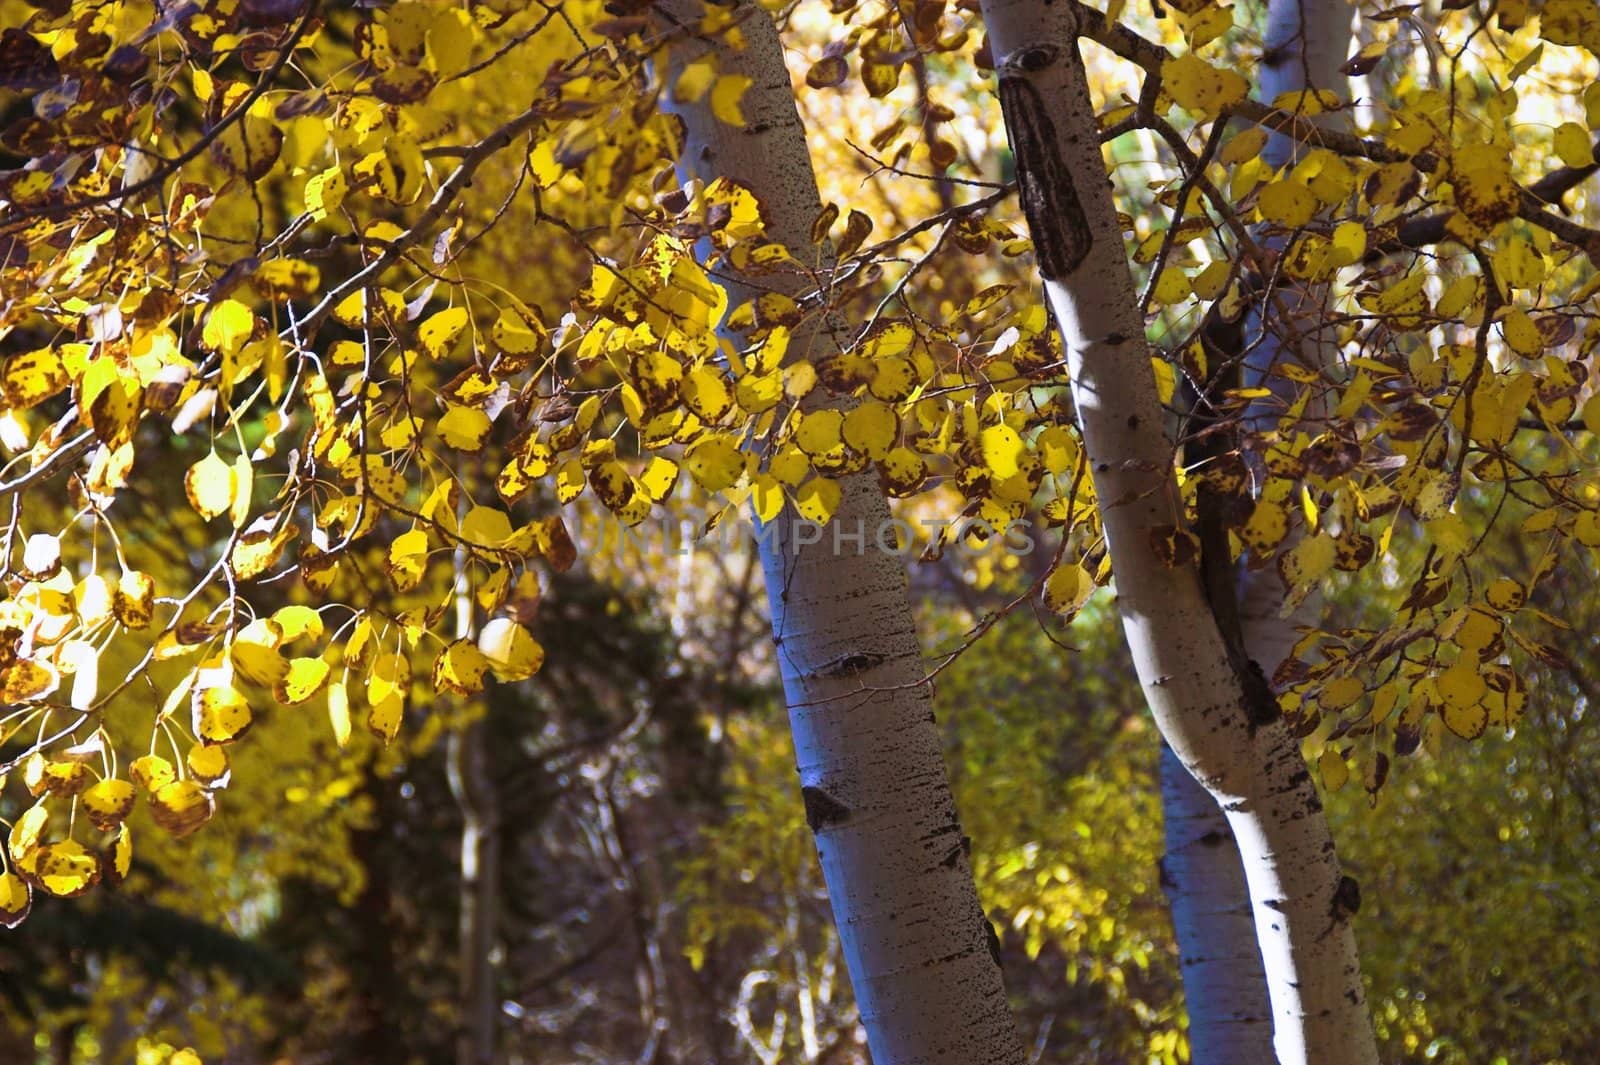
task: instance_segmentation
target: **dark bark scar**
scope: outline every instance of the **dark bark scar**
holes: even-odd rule
[[[1034,243],[1039,270],[1045,280],[1057,280],[1069,274],[1081,264],[1092,248],[1093,236],[1072,177],[1060,156],[1058,134],[1040,92],[1021,76],[1001,76],[999,83],[999,94],[1009,141],[1015,156],[1019,193]],[[1043,49],[1031,49],[1018,58],[1015,66],[1026,70],[1029,57]]]
[[[807,786],[801,788],[807,824],[814,834],[834,826],[842,824],[849,820],[851,813],[850,808],[819,788]]]

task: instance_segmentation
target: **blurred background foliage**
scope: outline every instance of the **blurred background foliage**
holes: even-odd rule
[[[800,805],[780,699],[765,681],[763,618],[752,602],[750,559],[734,551],[703,567],[684,616],[628,580],[568,575],[549,591],[538,633],[552,664],[531,683],[494,689],[482,708],[433,708],[443,726],[410,728],[390,750],[364,738],[338,753],[318,712],[281,712],[258,725],[267,735],[242,749],[229,799],[209,830],[174,846],[134,821],[144,849],[126,886],[76,903],[41,898],[27,927],[0,939],[0,1045],[8,1062],[156,1062],[181,1045],[223,1062],[449,1061],[455,1029],[459,816],[446,784],[440,736],[455,714],[486,714],[501,798],[502,904],[497,964],[506,1062],[635,1061],[649,1048],[658,1062],[864,1062],[865,1056]],[[938,675],[941,721],[985,906],[1001,939],[1008,986],[1039,1063],[1181,1061],[1183,1014],[1174,947],[1159,883],[1161,836],[1154,737],[1136,697],[1109,603],[1101,596],[1071,627],[1047,629],[1022,610],[994,626]],[[1514,738],[1401,758],[1375,809],[1354,784],[1328,798],[1346,863],[1364,885],[1359,937],[1386,1061],[1579,1063],[1600,1038],[1593,965],[1600,939],[1591,898],[1600,761],[1585,683],[1530,677],[1532,711]],[[923,595],[928,647],[957,650],[987,609],[1003,603],[1002,580],[986,591]],[[1592,653],[1593,612],[1575,566],[1566,601],[1545,605],[1575,623],[1569,654]],[[1368,592],[1333,597],[1330,615],[1353,623],[1385,603]]]

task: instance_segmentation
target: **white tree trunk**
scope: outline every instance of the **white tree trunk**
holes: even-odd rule
[[[1166,847],[1161,864],[1161,883],[1169,902],[1176,935],[1188,1017],[1191,1060],[1195,1065],[1218,1065],[1269,1061],[1273,1058],[1271,1011],[1244,872],[1232,832],[1217,802],[1199,785],[1165,743],[1159,765]]]
[[[875,475],[844,477],[838,513],[812,544],[789,509],[764,531],[761,549],[773,630],[794,736],[801,787],[861,1018],[876,1065],[998,1063],[1018,1065],[1025,1060],[977,894],[942,755],[925,665],[912,620],[906,574],[897,554],[878,550],[873,539],[891,516]],[[671,47],[669,87],[684,64],[715,50],[720,71],[753,79],[741,102],[745,127],[726,126],[713,115],[708,101],[668,103],[687,125],[683,167],[699,179],[728,178],[751,190],[763,206],[767,234],[805,263],[817,259],[809,232],[822,207],[776,26],[759,5],[743,0],[734,5],[746,47],[733,51],[724,34],[682,37]],[[849,341],[844,323],[820,313],[795,329],[788,350],[817,359]],[[772,288],[798,294],[814,284],[809,277],[784,272],[745,279],[720,271],[733,308]],[[659,6],[668,18],[693,26],[707,9],[692,0],[669,0]]]
[[[1191,1054],[1197,1065],[1269,1059],[1271,1033],[1261,956],[1254,939],[1246,885],[1235,841],[1220,808],[1188,774],[1165,745],[1160,766],[1167,849],[1162,871],[1177,936],[1190,1025]],[[1267,104],[1296,89],[1314,87],[1348,95],[1348,84],[1341,70],[1351,42],[1350,10],[1343,0],[1274,0],[1269,7],[1265,53],[1257,94]],[[1296,640],[1295,624],[1315,622],[1319,597],[1308,598],[1289,618],[1281,616],[1282,590],[1274,570],[1240,568],[1238,611],[1247,653],[1269,676]],[[1275,394],[1252,404],[1244,420],[1260,428],[1270,424],[1293,399],[1270,372],[1286,354],[1279,335],[1263,332],[1254,314],[1243,359],[1243,383],[1249,386],[1267,384]],[[1296,312],[1289,324],[1300,338],[1300,352],[1320,369],[1330,365],[1335,353],[1330,338],[1315,329],[1327,295],[1325,286],[1280,291],[1278,304]],[[1282,167],[1295,157],[1296,141],[1274,132],[1263,155],[1273,167]]]
[[[1337,361],[1336,331],[1323,318],[1329,297],[1328,285],[1278,285],[1269,307],[1288,313],[1269,327],[1255,311],[1248,324],[1242,382],[1247,387],[1264,386],[1273,394],[1251,403],[1244,416],[1245,425],[1257,430],[1270,429],[1282,412],[1293,403],[1298,385],[1272,371],[1288,360],[1322,373]],[[1352,41],[1352,10],[1345,0],[1270,0],[1258,94],[1269,105],[1281,95],[1308,88],[1331,90],[1348,103],[1350,83],[1342,71]],[[1270,674],[1293,644],[1293,625],[1314,623],[1321,597],[1310,597],[1288,618],[1280,618],[1281,592],[1275,572],[1269,569],[1245,569],[1241,578],[1240,616],[1251,655]],[[1293,138],[1274,132],[1263,150],[1263,160],[1274,167],[1284,167],[1305,153]],[[1331,111],[1303,121],[1336,128],[1345,124],[1340,112]],[[1326,415],[1327,405],[1315,396],[1305,411],[1312,420]],[[1282,237],[1262,236],[1263,245],[1280,249],[1287,243]]]
[[[1073,392],[1102,512],[1124,626],[1139,676],[1158,725],[1182,763],[1224,809],[1243,859],[1272,1006],[1276,1052],[1282,1064],[1375,1065],[1378,1056],[1366,1007],[1345,881],[1311,776],[1261,676],[1234,667],[1193,567],[1166,568],[1155,554],[1150,533],[1178,520],[1173,457],[1114,207],[1070,8],[1037,0],[984,0],[983,6],[1023,202],[1047,295],[1068,353]]]

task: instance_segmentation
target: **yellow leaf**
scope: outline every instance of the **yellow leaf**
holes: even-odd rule
[[[234,469],[213,450],[187,470],[185,477],[185,491],[191,505],[202,518],[208,521],[229,510],[233,504],[235,492]]]
[[[845,443],[858,452],[878,461],[886,458],[892,448],[899,429],[899,420],[893,409],[884,403],[869,400],[862,403],[847,413],[843,418],[842,435]]]
[[[273,613],[271,620],[279,626],[285,644],[305,636],[314,639],[318,638],[324,630],[321,614],[312,607],[294,604],[282,607]]]
[[[1568,122],[1556,127],[1553,138],[1553,147],[1555,152],[1567,166],[1576,168],[1591,166],[1595,160],[1591,136],[1584,126],[1572,122]]]
[[[656,503],[662,502],[670,495],[678,480],[679,468],[675,462],[662,457],[655,457],[638,479],[639,484],[647,498]]]
[[[508,618],[494,618],[486,624],[479,636],[477,646],[496,677],[503,681],[514,681],[528,678],[538,672],[544,661],[544,650],[525,627]]]
[[[17,927],[26,918],[31,907],[31,889],[25,880],[13,872],[8,871],[0,875],[0,927],[11,929]]]
[[[439,13],[428,30],[426,37],[426,56],[441,79],[455,76],[468,66],[476,34],[476,25],[468,13],[460,9],[447,9]]]
[[[1367,249],[1367,227],[1359,222],[1345,222],[1339,224],[1335,229],[1332,242],[1336,254],[1335,259],[1337,265],[1350,265],[1360,260]]]
[[[1089,599],[1095,588],[1093,577],[1077,562],[1062,562],[1051,574],[1044,587],[1043,598],[1047,608],[1065,617],[1070,617],[1076,614]]]
[[[462,695],[471,695],[482,691],[484,687],[484,677],[490,666],[489,660],[470,640],[462,639],[450,643],[437,657],[432,668],[432,682],[436,693],[452,692]]]
[[[8,852],[13,861],[20,863],[38,847],[40,839],[49,817],[49,812],[42,802],[31,807],[13,822],[8,841]]]
[[[1019,470],[1019,460],[1025,449],[1020,436],[1006,424],[1000,424],[983,429],[979,437],[979,447],[983,462],[993,478],[1003,480],[1016,474]]]
[[[515,535],[507,512],[494,507],[479,505],[469,510],[461,522],[460,535],[466,541],[480,546],[494,548],[506,545]]]
[[[796,508],[802,517],[819,525],[826,524],[837,510],[843,494],[837,481],[817,475],[801,486],[796,495]]]
[[[537,353],[545,343],[548,335],[543,325],[532,312],[525,309],[521,312],[509,309],[503,311],[490,330],[490,340],[502,351],[511,355],[525,355]]]
[[[348,689],[345,681],[341,679],[330,684],[328,688],[327,704],[330,722],[338,746],[342,748],[347,744],[351,729]]]
[[[232,299],[225,299],[211,306],[202,333],[202,343],[208,350],[230,354],[236,353],[250,337],[256,325],[255,317],[248,307]]]
[[[843,415],[839,410],[826,409],[808,412],[802,415],[795,433],[795,441],[803,452],[814,457],[826,454],[842,444]]]
[[[67,840],[40,847],[33,868],[34,878],[46,892],[59,897],[71,897],[82,894],[92,888],[100,878],[100,864],[98,858],[74,840]]]
[[[428,553],[428,537],[425,530],[417,528],[401,534],[392,541],[389,548],[387,571],[399,590],[404,591],[416,587],[425,571]]]
[[[1351,676],[1339,676],[1324,685],[1317,701],[1326,712],[1337,712],[1350,706],[1363,694],[1364,686],[1358,678]]]
[[[298,259],[280,258],[261,264],[252,279],[252,285],[267,296],[281,300],[292,299],[303,300],[312,298],[320,287],[321,277],[320,270],[313,264]]]
[[[896,65],[877,63],[863,60],[861,67],[862,81],[871,97],[880,98],[887,96],[899,83],[900,67]]]
[[[208,744],[225,744],[237,740],[252,724],[253,716],[243,695],[230,686],[216,686],[196,692],[193,701],[193,729],[197,738]]]
[[[0,370],[0,387],[8,406],[21,409],[30,408],[58,394],[70,385],[72,378],[58,354],[53,349],[43,349],[11,356]]]
[[[1151,363],[1158,397],[1163,406],[1170,406],[1176,390],[1176,373],[1171,363],[1164,358],[1157,357],[1151,359]]]
[[[1397,703],[1400,689],[1396,682],[1389,682],[1380,687],[1374,695],[1370,716],[1370,720],[1373,725],[1381,724],[1393,710]]]
[[[711,91],[711,110],[718,120],[731,126],[742,128],[746,123],[740,107],[740,102],[745,92],[753,82],[749,76],[734,74],[727,74],[718,77]]]
[[[587,482],[586,481],[581,460],[572,459],[558,467],[556,478],[557,500],[563,504],[568,503],[581,495]]]
[[[1540,35],[1546,40],[1559,45],[1580,45],[1594,52],[1600,51],[1600,8],[1591,0],[1547,0],[1540,13]]]
[[[717,492],[725,490],[737,483],[744,471],[745,465],[744,454],[726,438],[718,436],[704,436],[689,448],[684,457],[684,463],[692,478],[707,492]]]
[[[680,393],[688,408],[707,423],[716,423],[732,408],[732,396],[724,377],[712,366],[698,366],[689,372],[680,383]]]
[[[126,877],[131,867],[132,846],[131,839],[131,831],[125,823],[120,828],[113,844],[109,861],[103,870],[108,882],[114,885],[123,881]]]
[[[3,683],[0,683],[0,700],[11,703],[34,700],[52,692],[59,683],[59,676],[52,667],[30,659],[22,659],[15,662],[5,671]]]
[[[1210,263],[1190,280],[1190,286],[1194,294],[1202,299],[1211,300],[1221,295],[1232,275],[1232,266],[1228,261],[1218,260]]]
[[[1235,71],[1218,69],[1192,53],[1162,62],[1162,84],[1167,93],[1181,106],[1201,117],[1214,118],[1225,108],[1238,104],[1246,98],[1249,86],[1245,78]]]
[[[1192,16],[1184,19],[1184,34],[1191,48],[1198,49],[1216,39],[1234,26],[1234,11],[1233,7],[1214,4],[1207,4]]]
[[[170,782],[158,789],[149,799],[151,815],[156,824],[176,838],[189,835],[208,821],[214,813],[214,801],[209,792],[193,779]]]
[[[1436,306],[1436,310],[1442,317],[1451,318],[1459,316],[1466,307],[1477,299],[1480,286],[1480,278],[1473,276],[1463,276],[1455,279],[1445,288]]]
[[[1510,612],[1518,610],[1526,600],[1527,591],[1521,583],[1512,579],[1503,577],[1495,580],[1486,590],[1485,597],[1490,606],[1502,612]]]
[[[457,450],[472,452],[480,449],[491,428],[491,423],[487,414],[479,408],[452,405],[438,423],[438,431],[446,445]]]
[[[897,498],[904,498],[916,492],[926,480],[929,471],[926,461],[916,452],[903,446],[892,449],[880,465],[880,475],[886,493]]]
[[[289,660],[286,675],[274,685],[274,697],[284,705],[298,705],[307,701],[320,691],[329,674],[329,664],[321,657],[297,657]]]
[[[1470,740],[1480,737],[1486,729],[1488,716],[1482,701],[1488,689],[1485,680],[1470,663],[1458,663],[1434,678],[1436,689],[1442,701],[1438,712],[1446,727],[1462,738]]]
[[[424,352],[433,358],[440,359],[449,354],[450,348],[468,323],[468,311],[462,307],[451,307],[436,313],[423,322],[418,329],[418,339]]]
[[[92,824],[101,831],[109,831],[124,820],[132,810],[136,796],[135,786],[128,781],[117,779],[105,779],[89,788],[81,798],[81,803]]]
[[[1274,549],[1288,533],[1288,515],[1282,506],[1266,499],[1257,502],[1249,520],[1239,532],[1240,537],[1252,549],[1265,552]]]
[[[1334,539],[1326,535],[1316,535],[1303,540],[1280,559],[1279,568],[1285,581],[1294,592],[1303,594],[1333,568],[1337,558],[1338,548]]]
[[[775,407],[784,396],[784,375],[779,370],[763,374],[747,374],[738,379],[735,390],[736,400],[741,409],[750,414],[758,414]]]
[[[765,523],[773,520],[781,513],[786,501],[782,483],[770,473],[759,473],[754,479],[752,485],[752,497],[754,509],[758,520]]]
[[[274,625],[268,621],[259,619],[239,631],[229,649],[229,659],[240,676],[254,684],[273,685],[287,673],[288,664],[276,649],[281,637]]]
[[[219,787],[224,785],[230,771],[227,753],[223,747],[198,744],[190,748],[185,759],[186,763],[193,777],[209,787]]]
[[[1520,308],[1511,308],[1501,322],[1501,329],[1507,344],[1518,354],[1530,358],[1538,356],[1544,351],[1545,345],[1544,338],[1530,317]]]
[[[1258,198],[1258,210],[1263,220],[1293,229],[1303,227],[1314,217],[1317,207],[1316,197],[1306,185],[1292,178],[1273,182],[1261,189]]]
[[[1491,255],[1491,260],[1500,278],[1513,288],[1532,289],[1541,284],[1546,276],[1546,264],[1542,254],[1520,235],[1512,235]]]
[[[369,731],[386,745],[392,742],[398,734],[403,718],[405,700],[400,693],[392,693],[381,699],[370,701],[366,724]]]
[[[154,792],[176,779],[175,769],[168,760],[158,755],[151,754],[138,758],[130,765],[130,776],[138,785],[147,791]]]
[[[1227,166],[1234,166],[1258,157],[1268,141],[1268,131],[1256,126],[1251,126],[1236,135],[1226,142],[1216,156],[1220,162]]]
[[[669,407],[680,392],[680,384],[683,378],[683,368],[678,360],[666,352],[652,350],[640,353],[632,360],[631,371],[635,388],[647,411],[658,412]]]
[[[1518,206],[1520,193],[1510,173],[1508,160],[1501,158],[1488,165],[1453,171],[1451,182],[1457,205],[1464,216],[1474,224],[1484,229],[1488,229],[1513,216]]]
[[[1323,784],[1325,790],[1331,793],[1338,792],[1349,779],[1349,768],[1343,756],[1334,747],[1326,747],[1319,759],[1318,765]]]
[[[1152,294],[1153,301],[1164,306],[1174,304],[1187,298],[1192,290],[1188,277],[1180,267],[1169,265],[1164,267],[1156,280]]]
[[[685,66],[673,88],[672,93],[677,100],[690,104],[699,102],[717,79],[714,59],[708,55]]]

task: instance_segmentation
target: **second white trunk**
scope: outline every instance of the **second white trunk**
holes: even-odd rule
[[[1173,456],[1114,206],[1070,9],[1038,0],[985,0],[982,6],[1000,83],[1001,100],[1038,265],[1068,354],[1075,402],[1102,513],[1124,626],[1142,686],[1161,731],[1182,763],[1221,805],[1237,840],[1249,889],[1272,1009],[1276,1053],[1283,1064],[1375,1065],[1377,1059],[1351,923],[1350,895],[1311,776],[1262,679],[1235,670],[1193,567],[1166,568],[1153,549],[1152,530],[1179,522]]]
[[[897,553],[877,547],[877,532],[889,527],[890,510],[873,473],[842,478],[842,500],[831,522],[819,531],[802,526],[790,507],[764,529],[761,551],[777,655],[788,703],[801,787],[860,1015],[876,1065],[1020,1065],[1026,1059],[1010,1011],[947,777],[925,664],[914,627],[906,574]],[[726,31],[688,39],[671,50],[674,71],[711,51],[721,73],[746,75],[752,82],[741,103],[746,125],[728,126],[714,115],[709,101],[668,104],[687,124],[683,167],[700,179],[730,178],[754,193],[762,205],[767,234],[807,263],[816,257],[809,230],[822,208],[777,29],[764,9],[748,0],[734,4],[745,48],[728,47]],[[850,342],[847,329],[830,314],[815,314],[795,329],[788,350],[816,360]],[[734,308],[767,290],[803,294],[813,279],[795,272],[742,277],[718,270]],[[707,9],[692,0],[673,0],[660,6],[684,25],[696,25]],[[816,391],[812,403],[836,402]]]

